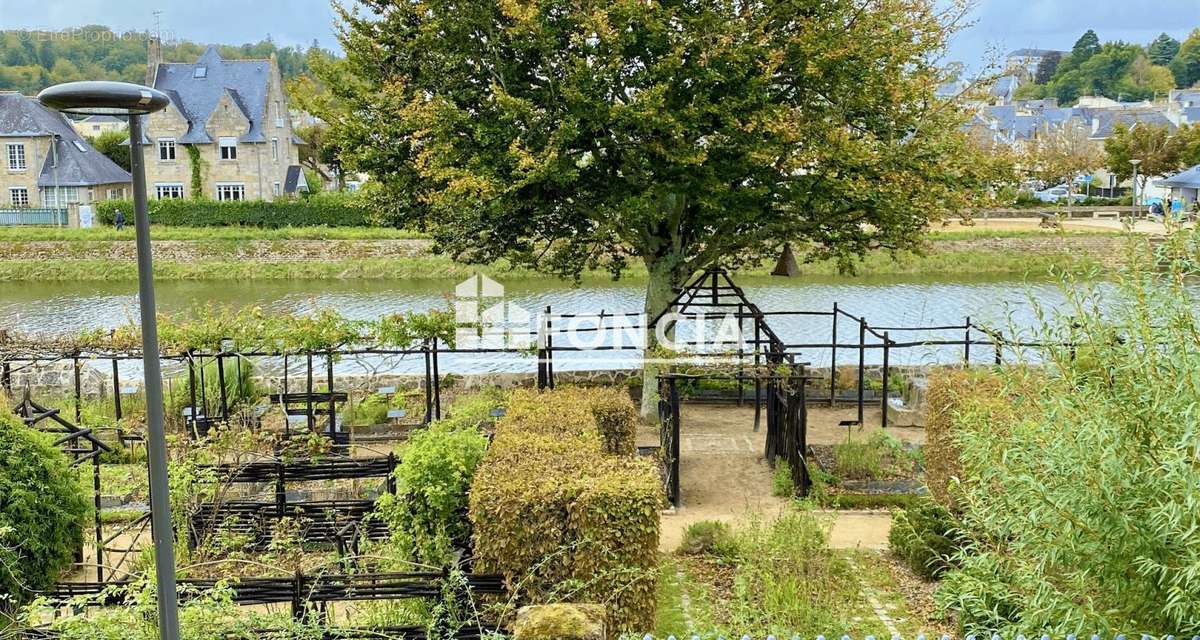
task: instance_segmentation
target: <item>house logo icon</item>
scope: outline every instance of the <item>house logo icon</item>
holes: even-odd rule
[[[474,348],[491,348],[504,347],[527,348],[534,344],[536,338],[531,332],[531,314],[520,306],[505,299],[505,288],[498,282],[482,274],[476,274],[461,282],[455,287],[454,306],[457,327],[456,332],[456,344],[461,347]]]

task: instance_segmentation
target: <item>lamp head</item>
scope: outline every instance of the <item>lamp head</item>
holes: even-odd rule
[[[40,103],[49,108],[65,113],[88,115],[103,115],[124,116],[143,115],[163,109],[169,103],[169,99],[165,93],[146,86],[130,83],[111,81],[78,81],[55,85],[44,89],[37,96]]]

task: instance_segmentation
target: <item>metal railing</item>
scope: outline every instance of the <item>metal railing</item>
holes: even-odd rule
[[[0,226],[66,226],[68,222],[68,213],[66,208],[0,208]]]

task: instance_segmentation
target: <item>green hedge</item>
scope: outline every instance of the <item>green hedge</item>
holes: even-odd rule
[[[81,548],[84,521],[90,509],[74,470],[70,469],[66,455],[51,444],[48,436],[25,427],[7,406],[0,405],[0,611],[10,610],[30,597],[31,592],[48,588],[56,581],[60,573],[71,565],[77,549]]]
[[[260,201],[255,200],[226,201],[179,199],[149,200],[149,213],[152,224],[171,226],[248,226],[270,228],[294,226],[317,226],[348,227],[373,225],[370,211],[351,194],[329,193],[294,200]],[[109,200],[96,203],[97,220],[100,224],[112,225],[116,210],[124,211],[128,225],[132,225],[133,203],[127,200]]]
[[[519,604],[565,602],[604,604],[608,614],[608,628],[615,632],[652,628],[655,606],[659,512],[664,500],[658,473],[650,462],[627,455],[615,455],[605,450],[628,450],[625,423],[626,410],[616,408],[617,396],[589,390],[567,389],[549,392],[517,391],[510,398],[506,416],[497,423],[495,437],[471,484],[470,519],[473,525],[477,571],[502,573]],[[604,416],[611,432],[602,435],[597,415]]]

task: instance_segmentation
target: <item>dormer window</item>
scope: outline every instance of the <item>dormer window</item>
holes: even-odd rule
[[[237,160],[237,139],[234,137],[220,137],[219,142],[220,160]]]
[[[194,68],[193,77],[199,79],[206,78],[207,74],[207,67],[203,66],[199,66]]]

